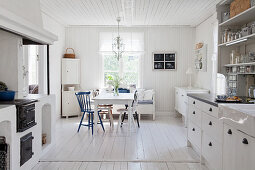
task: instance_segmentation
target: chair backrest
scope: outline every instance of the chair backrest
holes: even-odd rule
[[[132,103],[132,106],[133,108],[137,106],[138,102],[137,89],[134,94],[134,99]]]
[[[91,105],[90,96],[90,92],[78,92],[74,94],[76,95],[81,111],[82,112],[87,112],[91,110]]]

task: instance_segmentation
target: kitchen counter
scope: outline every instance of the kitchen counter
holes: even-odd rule
[[[205,93],[190,93],[192,94],[187,94],[187,96],[195,99],[206,103],[212,105],[216,107],[218,107],[218,105],[219,103],[215,101],[215,96],[211,94]]]
[[[212,94],[202,93],[191,93],[193,94],[188,94],[187,96],[198,100],[214,106],[217,107],[220,105],[224,104],[231,105],[251,105],[255,103],[251,103],[247,102],[247,97],[240,97],[242,100],[242,102],[233,103],[223,102],[217,102],[215,98],[216,98],[216,96]]]
[[[220,104],[219,111],[220,119],[224,121],[224,122],[249,135],[255,137],[255,104],[222,104],[221,106]]]

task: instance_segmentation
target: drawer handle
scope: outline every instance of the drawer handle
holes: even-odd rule
[[[245,137],[242,142],[244,144],[248,144],[248,141]]]
[[[231,135],[232,134],[232,130],[230,128],[227,133]]]
[[[210,108],[209,111],[212,112],[212,108]]]
[[[195,131],[195,128],[193,128],[192,131]]]
[[[193,104],[195,104],[195,101],[193,101]]]
[[[209,125],[212,126],[212,122],[210,120]]]
[[[209,146],[212,146],[212,143],[210,141]]]
[[[183,96],[185,95],[180,95]]]
[[[193,111],[194,116],[195,115],[195,111]]]

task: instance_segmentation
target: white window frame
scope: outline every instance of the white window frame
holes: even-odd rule
[[[124,54],[123,52],[123,56],[127,55],[131,55],[138,56],[138,70],[137,68],[138,72],[138,77],[137,88],[141,88],[142,86],[142,62],[143,52],[125,52]],[[119,73],[120,77],[121,76],[124,74],[124,64],[122,59],[119,60],[119,64],[120,66],[119,71],[104,70],[104,56],[109,55],[114,55],[114,53],[108,52],[104,52],[100,54],[102,54],[102,64],[103,70],[102,68],[103,87],[105,88],[107,87],[106,84],[104,84],[105,81],[104,80],[105,76],[104,78],[104,73],[107,72],[114,72]],[[125,71],[126,72],[131,72],[132,74],[132,71]]]

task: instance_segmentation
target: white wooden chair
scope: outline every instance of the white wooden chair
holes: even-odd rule
[[[131,118],[133,123],[135,124],[134,117],[137,119],[137,123],[139,128],[140,128],[139,120],[139,116],[136,108],[137,108],[138,103],[137,96],[137,91],[135,91],[134,95],[134,99],[131,106],[128,107],[131,107],[131,111],[133,116]],[[117,112],[121,113],[119,115],[118,128],[121,127],[122,127],[122,125],[126,116],[126,115],[128,112],[128,108],[126,107],[127,108],[122,108],[117,110]]]

